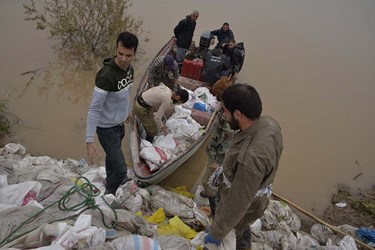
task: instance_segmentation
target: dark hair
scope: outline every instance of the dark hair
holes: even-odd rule
[[[229,24],[230,23],[226,22],[223,24],[223,26],[227,25],[225,26],[229,26]]]
[[[260,97],[258,93],[254,87],[247,84],[239,83],[228,87],[223,93],[222,98],[221,98],[226,108],[232,115],[235,110],[238,110],[248,118],[251,120],[257,120],[261,116],[262,110],[262,103]]]
[[[187,90],[183,89],[180,89],[176,91],[175,94],[179,96],[180,96],[180,101],[182,101],[184,103],[188,101],[189,99],[189,94]]]
[[[218,49],[222,51],[223,51],[224,47],[223,44],[218,43],[215,47],[214,49]]]
[[[117,39],[116,44],[116,48],[119,44],[120,41],[122,45],[122,46],[128,49],[130,49],[134,48],[134,52],[136,52],[138,45],[138,38],[133,34],[129,32],[124,32],[120,33]]]

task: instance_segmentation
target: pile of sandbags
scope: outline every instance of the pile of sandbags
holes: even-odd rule
[[[57,160],[47,157],[33,157],[26,154],[26,150],[21,145],[11,144],[2,150],[0,157],[0,247],[17,249],[142,249],[202,249],[205,245],[208,249],[235,250],[235,230],[231,231],[219,246],[204,244],[205,229],[210,225],[211,221],[195,202],[204,198],[195,199],[170,189],[168,190],[156,185],[152,185],[145,188],[138,187],[132,179],[118,189],[115,196],[111,194],[104,195],[105,170],[104,166],[91,168],[81,162],[70,159],[64,160]],[[251,225],[252,233],[253,249],[339,249],[344,250],[357,249],[354,240],[351,236],[339,237],[323,225],[317,224],[312,226],[309,233],[301,231],[301,221],[286,204],[272,199],[264,215]],[[128,176],[133,176],[130,171]],[[51,174],[52,178],[46,178]]]

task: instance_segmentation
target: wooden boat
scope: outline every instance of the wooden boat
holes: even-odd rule
[[[136,180],[139,185],[144,186],[152,184],[156,184],[163,180],[177,169],[197,151],[207,138],[214,120],[216,119],[218,107],[214,112],[205,112],[194,109],[192,109],[191,117],[204,127],[204,131],[200,134],[199,138],[191,142],[187,148],[187,149],[163,164],[158,171],[150,171],[149,167],[146,163],[140,156],[140,143],[141,125],[136,117],[131,123],[130,138],[130,151],[132,159],[133,170]],[[203,86],[208,86],[207,83],[184,76],[180,76],[177,84],[193,91],[197,88]],[[172,53],[172,48],[175,43],[175,41],[172,37],[157,54],[155,57],[170,54]],[[148,69],[147,69],[140,82],[135,95],[137,95],[148,88],[147,78],[148,74]]]

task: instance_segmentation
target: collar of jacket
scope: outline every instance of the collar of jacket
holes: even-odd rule
[[[261,126],[260,123],[260,119],[262,118],[259,118],[253,125],[248,128],[244,129],[245,130],[240,130],[239,132],[235,134],[234,138],[233,143],[237,143],[247,138],[252,136],[258,129],[259,126]]]

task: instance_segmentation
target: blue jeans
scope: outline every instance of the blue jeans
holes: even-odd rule
[[[125,128],[124,123],[116,126],[108,128],[103,128],[97,127],[96,131],[98,136],[99,141],[104,150],[106,154],[105,160],[106,174],[107,174],[106,181],[106,188],[110,193],[115,193],[117,189],[120,185],[126,179],[127,175],[127,167],[125,162],[125,158],[121,148],[122,140],[125,134]]]

